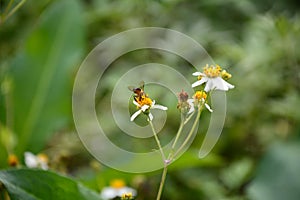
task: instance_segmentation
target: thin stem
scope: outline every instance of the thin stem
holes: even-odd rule
[[[190,139],[193,134],[194,131],[196,126],[198,123],[201,113],[203,105],[202,105],[198,107],[198,112],[196,118],[192,127],[187,137],[183,143],[179,148],[174,154],[172,158],[172,159],[177,156],[178,153],[183,149]]]
[[[9,10],[11,6],[14,1],[15,0],[10,0],[6,8],[5,9],[4,13],[3,11],[3,15],[4,17]]]
[[[167,170],[168,164],[165,164],[164,167],[161,180],[159,189],[156,200],[160,200],[162,193],[166,177],[167,173]]]
[[[162,149],[160,142],[158,138],[152,122],[148,117],[149,121],[149,123],[151,127],[154,137],[159,148],[159,150],[161,154],[164,164],[166,159],[166,158]]]
[[[183,124],[185,125],[192,117],[193,116],[195,112],[194,112],[187,118],[186,119]]]
[[[178,140],[180,135],[181,135],[182,130],[184,125],[185,124],[181,122],[180,125],[180,126],[176,135],[176,137],[173,144],[171,148],[172,150],[173,151]]]
[[[187,118],[184,119],[186,120],[182,120],[180,124],[180,126],[177,132],[176,137],[172,145],[170,155],[169,153],[168,160],[172,161],[170,160],[172,160],[175,148],[175,147],[182,132],[182,130],[184,126],[191,118],[194,114],[196,112],[194,112]]]
[[[161,154],[163,160],[164,166],[164,167],[161,180],[160,184],[159,189],[156,200],[160,200],[162,193],[166,177],[167,173],[168,162],[167,164],[166,162],[166,158],[162,149],[160,142],[158,138],[152,122],[150,119],[151,118],[148,118],[150,126],[151,126],[152,131],[154,135],[154,137],[159,148],[159,150]]]
[[[26,1],[27,0],[21,0],[8,14],[3,16],[3,18],[1,22],[4,22],[18,10]]]

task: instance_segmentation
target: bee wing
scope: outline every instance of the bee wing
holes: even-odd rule
[[[143,90],[144,90],[144,87],[145,83],[146,82],[142,81],[139,83],[140,88]]]
[[[133,86],[128,86],[128,88],[131,92],[132,91],[136,88]]]

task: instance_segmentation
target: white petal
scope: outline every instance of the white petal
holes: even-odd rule
[[[227,87],[229,88],[227,89],[233,89],[235,86],[231,84],[230,84],[224,80],[224,82],[225,82]]]
[[[193,88],[197,86],[201,85],[209,80],[207,77],[202,77],[201,79],[192,84],[192,86]]]
[[[133,101],[133,105],[134,104],[139,107],[141,106],[135,101]]]
[[[143,105],[141,108],[141,109],[144,113],[147,109],[149,109],[150,106],[148,105]]]
[[[214,83],[212,79],[208,79],[208,80],[204,89],[205,92],[208,92],[214,89],[215,89]]]
[[[139,110],[137,111],[131,116],[130,121],[133,121],[140,113],[141,115],[142,110]]]
[[[194,103],[194,99],[188,99],[187,101],[190,105]]]
[[[111,187],[104,187],[102,190],[100,195],[102,199],[107,200],[112,199],[118,196],[118,191],[115,189]]]
[[[205,107],[211,112],[213,112],[213,111],[207,103],[205,103]]]
[[[204,73],[200,72],[195,72],[191,75],[196,76],[206,76]]]
[[[220,77],[218,77],[214,79],[215,89],[220,90],[226,91],[228,90],[227,83],[227,82]]]
[[[30,168],[34,168],[38,167],[38,161],[36,156],[30,152],[25,152],[24,154],[25,158],[25,162],[26,166]]]
[[[153,120],[153,116],[150,112],[149,114],[148,117],[149,115],[149,120],[152,121]]]
[[[49,166],[48,168],[48,164],[42,161],[41,160],[40,165],[41,169],[46,170],[48,170]]]
[[[190,107],[190,109],[188,113],[186,114],[189,114],[193,112],[194,112],[195,108],[194,107],[194,99],[188,99],[187,102],[189,103]]]
[[[164,106],[156,104],[157,105],[154,105],[150,108],[154,109],[167,110],[168,108]]]
[[[154,101],[153,99],[151,107],[152,106],[156,105],[155,104],[155,99]]]

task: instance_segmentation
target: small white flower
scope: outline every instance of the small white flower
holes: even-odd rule
[[[102,199],[106,200],[113,199],[117,197],[122,197],[122,195],[131,193],[133,197],[137,195],[137,191],[135,189],[125,186],[125,184],[123,180],[116,179],[118,180],[114,180],[111,182],[111,186],[103,188],[100,195]]]
[[[153,100],[151,104],[151,106],[146,104],[145,105],[141,105],[135,101],[133,101],[133,105],[134,103],[137,107],[141,108],[133,114],[130,119],[130,121],[134,121],[135,118],[143,112],[145,112],[150,109],[150,110],[153,109],[157,109],[164,110],[164,111],[168,109],[167,107],[161,105],[155,104],[155,100]],[[149,111],[149,115],[148,115],[151,122],[153,120],[153,116]]]
[[[24,153],[25,159],[25,165],[29,168],[40,168],[44,170],[47,170],[49,168],[48,165],[48,160],[47,156],[43,154],[35,155],[30,152],[26,152]]]
[[[197,72],[193,73],[193,76],[196,76],[200,77],[199,80],[192,84],[192,87],[195,87],[203,84],[206,83],[204,90],[204,91],[208,92],[215,89],[216,90],[228,91],[229,89],[233,89],[234,87],[234,85],[232,85],[227,82],[222,78],[223,74],[221,71],[222,70],[220,66],[219,65],[207,67],[209,66],[207,64],[205,68],[204,66],[204,73],[201,72]],[[227,76],[231,77],[231,75],[224,70]]]

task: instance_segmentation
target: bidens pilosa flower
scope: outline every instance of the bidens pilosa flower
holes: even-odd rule
[[[216,90],[229,91],[227,90],[235,88],[234,87],[234,86],[225,81],[231,78],[231,74],[230,74],[224,70],[218,65],[214,66],[213,65],[209,66],[208,67],[208,63],[204,68],[203,73],[201,72],[197,72],[193,73],[194,76],[198,76],[198,81],[192,84],[192,87],[195,87],[203,84],[206,83],[204,90],[206,92],[208,92],[215,89]]]
[[[43,154],[41,154],[35,155],[30,152],[26,152],[24,153],[25,159],[25,163],[28,168],[40,168],[44,170],[47,170],[49,168],[48,165],[48,159],[47,155]]]
[[[136,190],[132,188],[126,186],[124,181],[120,179],[115,179],[110,182],[110,187],[104,187],[102,190],[100,195],[102,199],[106,200],[113,199],[117,197],[129,197],[133,198],[133,196],[136,196]]]
[[[130,121],[133,121],[136,117],[142,113],[148,115],[150,121],[154,120],[153,119],[153,115],[150,112],[151,109],[154,109],[167,110],[168,108],[164,106],[155,104],[155,100],[150,99],[147,94],[143,93],[141,94],[143,95],[139,95],[138,98],[134,98],[133,103],[134,104],[137,106],[138,110],[131,116]]]
[[[193,99],[189,99],[187,100],[191,106],[189,113],[193,112],[196,109],[193,107],[198,106],[196,107],[203,105],[211,112],[213,112],[213,111],[207,103],[206,104],[207,94],[203,91],[198,91],[194,94]]]

